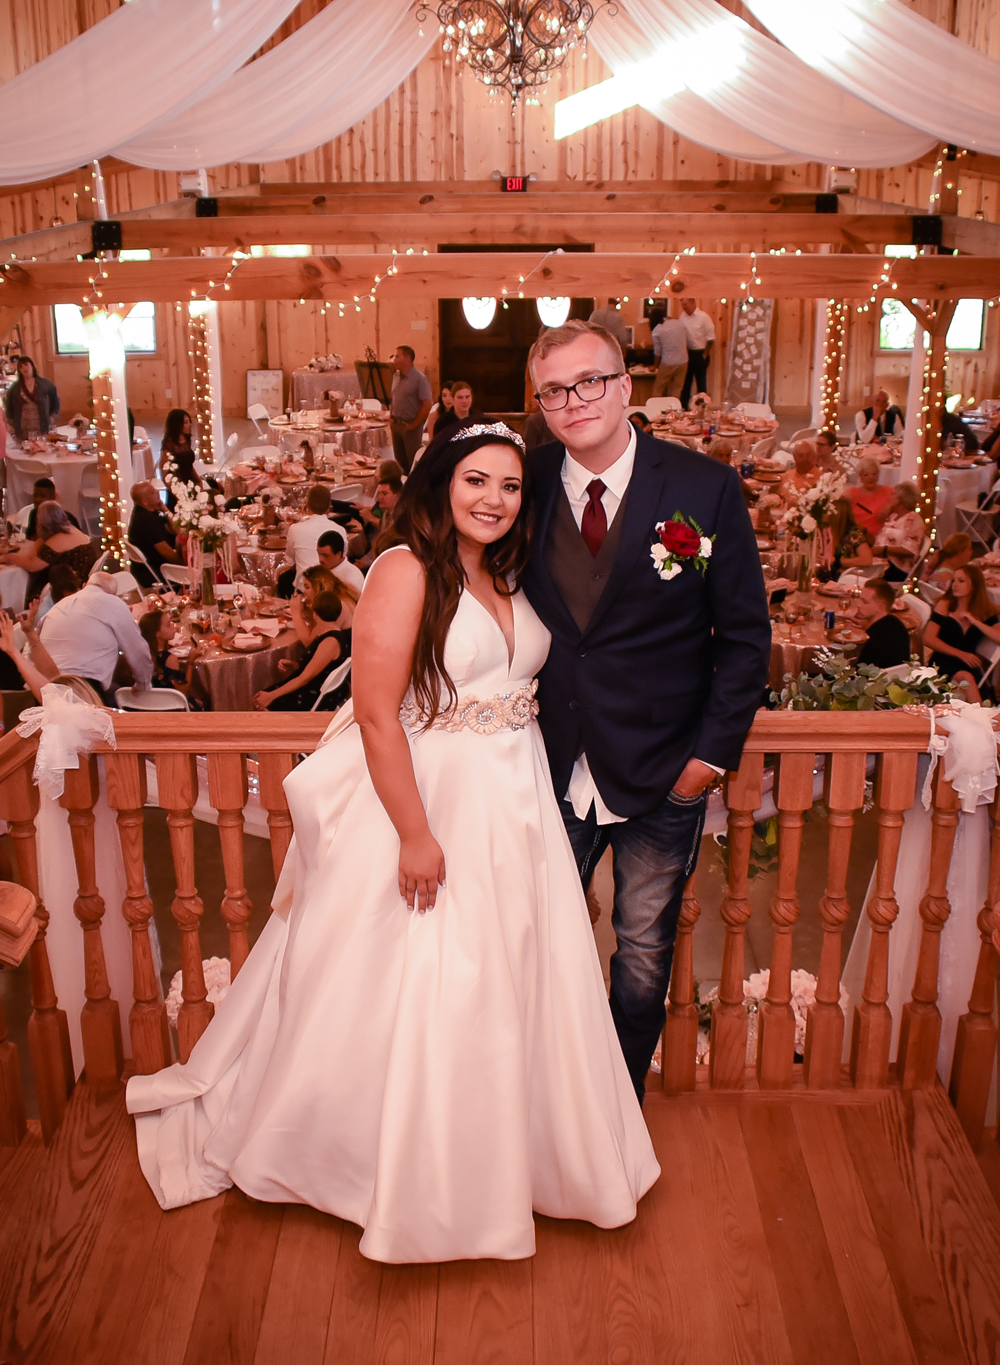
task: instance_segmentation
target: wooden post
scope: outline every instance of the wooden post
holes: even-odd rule
[[[198,442],[198,452],[200,460],[209,464],[214,463],[214,449],[212,415],[212,388],[209,361],[207,329],[205,306],[193,300],[188,309],[188,334],[194,389],[193,420]]]
[[[124,529],[121,523],[117,444],[117,435],[114,418],[113,383],[110,373],[106,372],[93,376],[92,385],[100,491],[101,513],[101,550],[110,550],[124,563]]]
[[[669,1094],[695,1090],[698,1014],[694,999],[693,954],[692,931],[700,916],[701,907],[694,892],[692,877],[685,886],[679,920],[672,968],[668,1006],[662,1044],[662,1086]]]
[[[225,893],[220,909],[229,929],[231,978],[235,978],[249,951],[247,928],[252,906],[245,884],[244,863],[244,809],[248,796],[246,757],[238,753],[213,753],[208,755],[208,768],[210,801],[218,813],[218,826],[225,877]]]
[[[898,906],[894,893],[894,883],[905,810],[913,805],[917,773],[918,754],[914,753],[887,753],[880,756],[876,786],[879,828],[875,888],[866,908],[872,930],[862,1002],[855,1006],[850,1063],[852,1080],[858,1089],[884,1088],[888,1082],[892,1026],[891,1012],[888,1007],[888,963],[890,930],[898,915]]]
[[[17,1147],[27,1132],[26,1112],[17,1049],[14,1043],[9,1040],[3,1010],[0,1006],[0,1147]]]
[[[901,296],[900,301],[913,315],[917,324],[930,334],[931,344],[926,356],[920,413],[915,415],[920,429],[921,452],[917,457],[921,503],[920,510],[927,524],[932,525],[936,510],[938,470],[941,446],[941,423],[944,406],[946,355],[946,336],[956,308],[956,301],[944,300],[931,310]]]
[[[800,911],[796,886],[805,813],[811,806],[815,758],[813,754],[789,753],[780,755],[777,787],[778,795],[778,888],[770,908],[770,914],[775,931],[772,952],[767,998],[761,1002],[757,1067],[758,1083],[762,1089],[785,1089],[792,1083],[795,1048],[795,1017],[790,1003],[793,933]]]
[[[292,835],[292,823],[282,783],[295,766],[295,755],[291,753],[260,753],[258,757],[259,794],[261,805],[267,810],[270,835],[272,858],[275,880],[279,877]]]
[[[40,897],[37,844],[34,819],[39,807],[39,796],[26,763],[0,783],[0,817],[8,821],[13,842],[18,879],[37,899],[38,932],[29,954],[32,1010],[28,1025],[28,1040],[35,1078],[43,1140],[48,1143],[58,1126],[75,1083],[75,1079],[66,1013],[58,1007],[45,940],[49,915]]]
[[[942,764],[938,768],[935,780],[928,887],[919,907],[922,924],[919,952],[912,997],[903,1007],[897,1064],[898,1078],[905,1089],[931,1088],[935,1084],[937,1057],[941,1027],[941,1016],[937,1005],[940,935],[951,909],[947,894],[947,880],[958,822],[958,795],[944,777]]]
[[[195,884],[194,827],[193,808],[197,800],[198,784],[195,755],[169,752],[156,754],[159,804],[166,810],[177,889],[170,909],[181,931],[182,979],[182,1000],[177,1025],[180,1060],[186,1062],[194,1046],[213,1016],[215,1007],[208,1001],[203,969],[199,927],[204,908]]]
[[[158,1071],[171,1063],[171,1047],[166,1011],[154,963],[149,935],[149,925],[154,907],[146,891],[143,843],[144,805],[147,797],[145,759],[133,752],[106,755],[105,765],[109,803],[116,813],[126,879],[126,893],[121,910],[131,929],[133,980],[133,1004],[128,1018],[132,1050],[132,1067],[135,1074],[146,1074]]]
[[[834,753],[828,756],[825,771],[825,802],[829,810],[828,878],[826,891],[818,906],[824,931],[815,1003],[808,1013],[803,1075],[808,1087],[821,1089],[835,1089],[840,1085],[843,1047],[844,1017],[840,1004],[840,986],[843,927],[850,913],[846,887],[855,814],[864,804],[866,753]]]
[[[728,886],[720,911],[726,928],[719,996],[712,1013],[709,1077],[712,1088],[742,1089],[745,1079],[748,1018],[744,1004],[744,953],[746,925],[752,910],[748,896],[748,872],[752,843],[754,814],[762,805],[763,754],[744,752],[738,772],[729,774],[726,787],[726,801],[728,808]]]
[[[67,811],[78,881],[78,894],[74,901],[74,911],[83,928],[84,967],[86,1000],[81,1015],[81,1027],[87,1080],[92,1083],[118,1081],[124,1065],[119,1006],[111,997],[101,932],[105,906],[97,885],[94,806],[99,794],[97,760],[94,755],[80,755],[80,768],[66,770],[64,792],[59,804]]]
[[[826,321],[824,340],[823,369],[820,384],[820,396],[822,408],[822,424],[824,428],[837,429],[839,425],[839,410],[841,395],[841,385],[845,354],[847,322],[850,310],[848,305],[842,301],[827,300],[825,305]],[[822,301],[817,301],[817,307],[822,307]]]

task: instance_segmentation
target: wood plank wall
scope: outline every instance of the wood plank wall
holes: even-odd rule
[[[685,140],[643,111],[635,108],[559,143],[551,135],[554,101],[609,75],[598,56],[577,53],[536,105],[512,120],[502,102],[435,49],[384,103],[340,137],[299,158],[260,165],[229,165],[209,170],[210,186],[222,190],[263,182],[488,179],[492,172],[535,172],[541,179],[562,181],[781,178],[801,188],[823,188],[824,167],[812,164],[776,169],[723,157]],[[421,365],[437,383],[437,310],[433,304],[377,303],[338,319],[336,309],[323,316],[318,305],[283,302],[221,305],[224,407],[230,415],[243,411],[246,368],[279,367],[288,372],[317,353],[340,352],[349,364],[369,344],[383,357],[402,341],[414,345]],[[119,0],[0,0],[0,80],[25,69],[118,7]],[[144,414],[193,400],[184,316],[168,306],[158,308],[159,353],[129,362],[130,404]],[[812,301],[779,301],[776,310],[773,356],[773,401],[778,408],[805,408],[809,400],[808,365],[815,306]],[[859,404],[878,382],[887,384],[894,399],[905,401],[907,358],[876,355],[874,314],[851,315],[844,397]],[[68,179],[0,193],[0,237],[76,219],[76,182]],[[55,356],[50,314],[40,308],[24,319],[24,343],[60,388],[65,409],[85,411],[90,391],[82,359]],[[1000,55],[1000,0],[915,0],[914,9],[994,55]],[[177,197],[177,176],[111,163],[105,177],[111,214]],[[932,168],[917,165],[858,173],[859,195],[925,207],[931,191]],[[1000,394],[1000,320],[993,309],[984,352],[951,358],[950,384],[964,393]],[[1000,181],[963,172],[960,212],[1000,222]],[[304,0],[267,47],[312,18],[327,0]],[[729,327],[728,307],[705,299],[723,343]],[[312,245],[355,252],[372,249],[336,241]],[[720,346],[713,369],[716,386],[721,381],[726,356]],[[628,320],[640,323],[640,300],[627,304]],[[723,1],[757,26],[738,0]],[[705,251],[734,245],[722,241],[697,243]],[[617,250],[619,243],[611,240],[594,243],[597,250]],[[436,241],[398,243],[432,249]],[[651,241],[642,249],[659,250],[664,243]]]

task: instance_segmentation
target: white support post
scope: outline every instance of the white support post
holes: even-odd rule
[[[914,345],[911,354],[907,394],[905,427],[901,450],[900,481],[918,480],[919,475],[918,460],[923,448],[923,435],[920,421],[923,405],[923,390],[926,353],[924,327],[916,321]]]

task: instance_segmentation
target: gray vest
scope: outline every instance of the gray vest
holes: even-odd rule
[[[557,493],[544,548],[544,559],[558,590],[581,633],[585,632],[597,607],[618,554],[628,493],[623,498],[596,558],[591,553],[577,525],[565,491],[561,486]]]

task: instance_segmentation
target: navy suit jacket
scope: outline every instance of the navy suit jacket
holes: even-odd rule
[[[585,751],[598,790],[611,811],[625,817],[649,813],[662,803],[692,756],[725,769],[735,769],[769,674],[771,632],[759,554],[736,471],[713,459],[639,432],[617,558],[597,607],[585,631],[577,627],[545,563],[545,543],[556,498],[564,495],[561,478],[564,447],[556,442],[529,453],[536,495],[533,555],[523,586],[533,607],[552,634],[551,651],[539,677],[539,718],[558,798],[566,794],[576,757]],[[678,509],[716,539],[706,574],[689,564],[669,583],[658,576],[650,551],[658,539],[654,524],[671,518]]]

